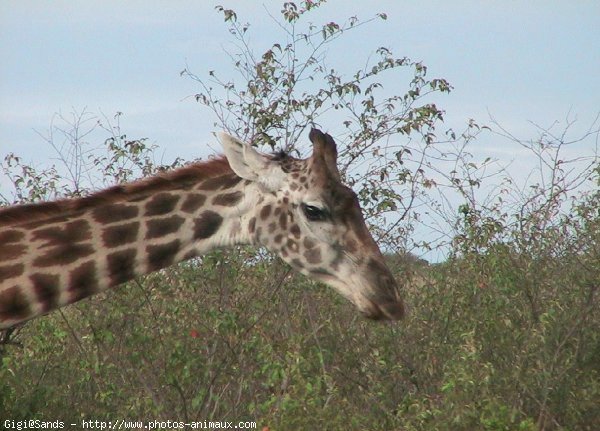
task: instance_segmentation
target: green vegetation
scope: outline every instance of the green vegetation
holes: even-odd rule
[[[243,263],[255,255],[246,250],[211,254],[199,262],[184,263],[34,321],[19,330],[4,355],[0,375],[1,417],[59,419],[95,418],[104,419],[124,418],[194,420],[249,419],[271,429],[476,430],[594,429],[600,418],[600,335],[598,306],[599,254],[598,193],[593,199],[580,203],[569,224],[557,225],[557,233],[579,224],[581,230],[560,239],[569,247],[559,256],[519,253],[507,246],[495,246],[487,253],[469,253],[440,265],[420,269],[428,280],[409,274],[406,266],[395,267],[398,279],[406,281],[405,293],[411,308],[409,317],[398,325],[366,321],[333,292],[294,274],[278,261],[260,260],[251,265]]]
[[[287,2],[282,15],[290,37],[260,56],[235,56],[243,81],[242,87],[211,74],[197,100],[215,111],[218,125],[246,138],[292,150],[310,122],[336,122],[334,112],[345,112],[350,119],[339,134],[340,158],[348,180],[358,192],[376,236],[388,251],[390,266],[403,287],[410,314],[402,323],[368,322],[333,291],[292,272],[282,261],[246,248],[215,253],[177,265],[30,322],[2,336],[0,376],[0,418],[59,420],[128,418],[146,420],[254,420],[271,430],[596,430],[600,421],[600,166],[596,157],[567,159],[564,151],[574,140],[546,129],[534,141],[518,142],[538,158],[539,180],[523,187],[501,170],[489,177],[492,161],[477,162],[467,151],[474,135],[490,132],[471,122],[464,134],[435,135],[443,114],[429,99],[452,89],[444,79],[427,79],[425,67],[382,50],[367,77],[358,73],[347,79],[322,64],[322,47],[360,26],[353,18],[345,26],[330,23],[303,33],[295,28],[321,2],[305,2],[299,7]],[[109,134],[104,152],[88,154],[84,142],[74,138],[63,160],[71,168],[65,176],[55,166],[39,172],[11,154],[1,166],[16,188],[12,196],[1,193],[7,203],[86,194],[90,184],[126,180],[178,165],[158,166],[153,160],[153,149],[142,139],[129,139],[121,130],[104,119],[99,127]],[[414,244],[412,232],[429,210],[448,233],[444,241]],[[380,96],[378,78],[397,71],[403,77],[410,70],[406,94]],[[449,257],[442,263],[428,264],[405,253],[421,248],[447,247]],[[221,9],[237,40],[242,40],[249,27],[238,23],[234,11]],[[97,128],[98,123],[84,112],[68,124],[73,128]],[[384,154],[379,165],[358,169],[359,161]],[[307,78],[325,75],[326,89]],[[458,206],[434,195],[457,195]],[[480,194],[490,183],[495,186],[486,197]],[[382,145],[392,137],[403,145]],[[599,136],[594,127],[583,138]]]

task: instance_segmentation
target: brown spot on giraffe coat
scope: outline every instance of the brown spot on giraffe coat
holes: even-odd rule
[[[97,208],[93,211],[94,219],[100,223],[106,224],[128,220],[137,216],[138,214],[138,207],[126,204],[111,204],[107,205],[104,205]]]
[[[130,280],[135,277],[135,261],[137,253],[135,249],[126,249],[112,253],[107,256],[107,264],[110,280],[110,285],[113,286],[124,282]]]
[[[30,313],[30,306],[22,291],[16,285],[0,292],[0,319],[6,320],[26,318]]]
[[[177,231],[185,221],[185,219],[176,215],[168,217],[148,220],[146,224],[147,230],[146,235],[146,239],[158,238]]]
[[[195,221],[194,230],[194,239],[205,239],[210,237],[215,234],[221,225],[223,221],[223,217],[213,211],[207,210],[200,215]]]
[[[15,260],[24,254],[27,248],[24,244],[0,244],[0,262],[6,262],[10,260]]]
[[[353,239],[350,238],[346,240],[345,245],[346,248],[349,253],[355,253],[358,249],[358,247],[357,242]]]
[[[137,240],[140,223],[136,221],[136,222],[129,223],[122,225],[115,225],[106,227],[102,233],[102,239],[105,246],[111,248],[131,243]]]
[[[23,273],[24,269],[24,264],[14,264],[12,265],[8,265],[0,266],[0,280],[6,280],[12,278],[18,277]]]
[[[239,183],[243,179],[235,175],[224,175],[213,178],[210,178],[204,181],[199,185],[198,190],[215,190],[223,188],[224,189],[228,189],[234,186]]]
[[[0,232],[0,247],[1,247],[6,244],[14,243],[20,241],[24,238],[25,234],[21,231],[17,230],[6,230],[8,231]]]
[[[34,291],[39,302],[42,306],[43,311],[49,311],[57,306],[60,293],[60,288],[59,284],[60,280],[58,275],[51,274],[36,273],[30,276],[30,281],[32,282]]]
[[[248,226],[248,230],[250,234],[253,234],[255,232],[256,224],[256,219],[257,218],[253,217],[249,220]]]
[[[259,214],[261,219],[262,220],[266,220],[269,216],[271,213],[272,208],[270,204],[266,204],[261,210]]]
[[[204,204],[206,200],[206,196],[201,194],[193,193],[189,193],[186,197],[181,207],[181,210],[187,213],[193,213]]]
[[[316,246],[316,242],[311,239],[307,237],[303,239],[303,244],[305,248],[310,249]]]
[[[69,302],[74,302],[91,295],[98,290],[98,282],[95,263],[94,261],[88,261],[77,267],[77,268],[70,272],[68,288],[72,295]]]
[[[146,204],[145,209],[145,216],[165,215],[173,211],[180,197],[176,195],[168,193],[159,193],[151,198]]]
[[[235,192],[219,194],[213,198],[212,202],[214,205],[227,206],[233,206],[239,202],[243,196],[243,193],[240,191],[235,191]]]
[[[282,212],[280,215],[279,219],[279,223],[282,230],[287,230],[287,227],[288,215],[286,212]]]
[[[290,232],[296,239],[300,239],[301,235],[301,231],[298,225],[296,224],[295,224],[290,227]]]
[[[152,246],[148,246],[146,250],[148,257],[148,271],[154,271],[166,267],[174,262],[175,255],[180,249],[180,240],[175,240],[168,243]]]
[[[321,263],[322,259],[321,252],[319,248],[313,248],[306,250],[303,255],[308,262],[312,264],[316,264]]]

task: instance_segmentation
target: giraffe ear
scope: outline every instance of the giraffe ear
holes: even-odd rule
[[[334,140],[329,134],[323,133],[319,130],[314,128],[309,132],[309,138],[313,144],[313,158],[318,166],[324,167],[335,179],[340,180],[340,174],[337,165],[337,147]]]
[[[273,161],[271,158],[257,151],[249,144],[243,142],[223,132],[218,132],[217,135],[223,147],[225,154],[230,166],[235,173],[242,178],[252,181],[257,182],[267,189],[273,191],[279,189],[283,183],[285,176],[278,163]]]

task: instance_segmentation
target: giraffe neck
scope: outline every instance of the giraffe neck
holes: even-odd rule
[[[146,274],[219,247],[253,242],[247,228],[250,211],[256,201],[255,184],[249,184],[234,174],[223,160],[214,160],[178,170],[172,173],[128,185],[115,187],[86,198],[14,207],[0,211],[0,328],[10,326],[130,280],[139,275]]]

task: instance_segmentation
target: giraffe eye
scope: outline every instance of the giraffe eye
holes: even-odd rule
[[[303,203],[301,205],[304,213],[308,220],[313,221],[324,221],[328,215],[326,211],[322,209],[315,206],[309,205]]]

